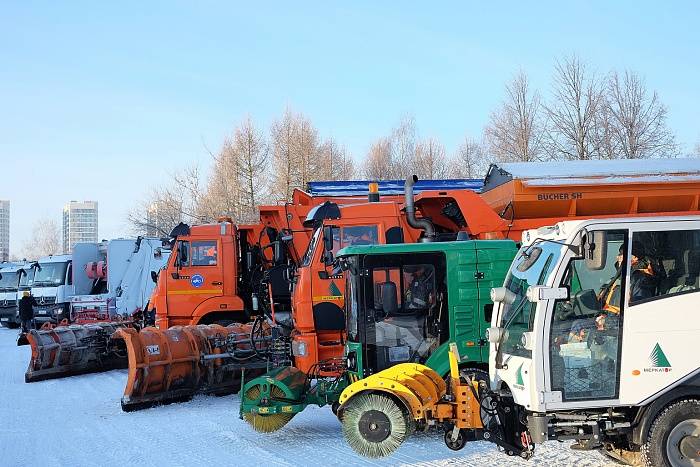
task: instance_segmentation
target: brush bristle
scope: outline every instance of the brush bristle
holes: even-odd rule
[[[295,414],[267,414],[245,413],[243,416],[244,420],[256,431],[263,433],[270,433],[279,430],[289,422],[293,418]]]
[[[391,398],[378,394],[358,395],[348,404],[343,413],[342,427],[345,439],[353,450],[363,456],[373,458],[385,457],[393,453],[403,442],[407,434],[407,420],[402,410]],[[362,436],[359,429],[359,421],[363,414],[371,409],[384,413],[390,421],[391,429],[389,436],[381,442],[375,442],[369,441]]]

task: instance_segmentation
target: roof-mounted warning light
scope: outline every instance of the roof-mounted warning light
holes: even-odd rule
[[[379,202],[380,200],[378,184],[377,182],[370,182],[368,186],[369,188],[368,201],[371,202]]]

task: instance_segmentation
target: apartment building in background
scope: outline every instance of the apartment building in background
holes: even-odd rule
[[[10,242],[10,200],[0,200],[0,261],[9,261],[10,253],[9,254]]]
[[[72,253],[73,246],[78,242],[98,242],[98,203],[95,201],[71,201],[63,207],[63,249],[64,253]]]

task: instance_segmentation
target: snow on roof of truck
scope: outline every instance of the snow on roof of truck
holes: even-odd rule
[[[72,259],[72,255],[68,254],[63,254],[65,255],[53,255],[45,257],[40,258],[37,262],[41,264],[46,263],[51,263],[66,262],[71,260]]]
[[[355,180],[351,181],[315,181],[307,183],[307,193],[313,196],[336,196],[340,197],[347,196],[367,195],[369,191],[369,184],[372,180]],[[422,191],[437,191],[461,189],[465,190],[480,191],[484,182],[480,179],[437,179],[435,180],[418,180],[414,186],[414,192],[418,193]],[[404,193],[405,180],[384,180],[377,181],[380,195],[396,195]]]
[[[565,161],[491,164],[484,182],[484,192],[513,180],[520,180],[524,184],[530,186],[590,185],[595,184],[648,183],[655,183],[667,181],[684,182],[700,182],[700,158],[689,158],[685,159],[632,159],[608,160]]]

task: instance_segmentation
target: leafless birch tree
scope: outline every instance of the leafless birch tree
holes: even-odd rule
[[[611,125],[611,130],[619,145],[619,153],[621,157],[633,159],[640,158],[665,157],[674,157],[678,152],[674,134],[667,126],[667,109],[660,101],[658,94],[654,91],[650,93],[646,89],[644,81],[635,72],[626,71],[622,74],[614,72],[610,75],[607,85],[607,111],[610,115]]]
[[[450,177],[450,165],[446,155],[445,147],[435,138],[429,138],[419,142],[416,147],[416,152],[414,166],[414,173],[423,179],[444,179]]]
[[[458,178],[483,178],[485,175],[490,163],[483,146],[481,143],[467,136],[457,150],[455,155],[452,159],[451,164],[451,171],[450,176]]]
[[[574,56],[555,63],[553,93],[550,103],[543,105],[547,115],[548,152],[554,159],[585,160],[594,158],[598,155],[595,130],[596,126],[596,119],[604,104],[603,88],[595,77],[577,57]]]
[[[542,118],[542,111],[539,93],[531,91],[527,75],[521,70],[511,82],[506,85],[506,97],[499,109],[491,114],[489,122],[485,130],[485,135],[489,150],[493,154],[501,161],[538,161],[546,158],[543,145]]]
[[[31,238],[23,245],[23,257],[30,259],[38,259],[44,256],[59,254],[62,252],[61,237],[61,232],[57,221],[49,218],[44,218],[36,221],[33,226]]]

